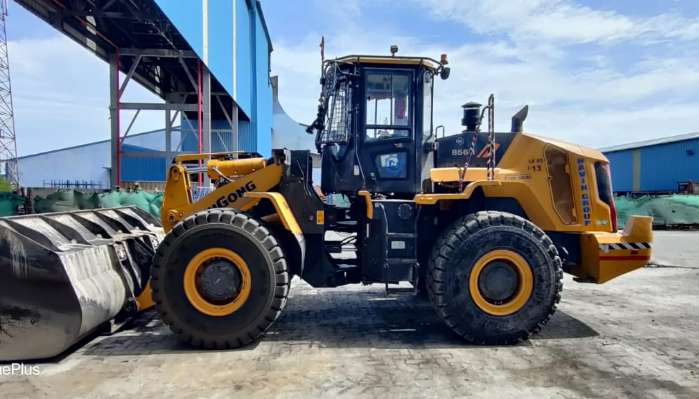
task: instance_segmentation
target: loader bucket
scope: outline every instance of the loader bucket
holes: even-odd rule
[[[93,210],[0,218],[0,361],[8,361],[49,358],[60,354],[98,327],[115,318],[125,316],[136,311],[135,298],[145,289],[149,279],[152,256],[164,234],[156,219],[138,208],[127,207],[110,209]]]

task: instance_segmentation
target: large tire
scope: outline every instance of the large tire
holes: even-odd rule
[[[543,231],[527,220],[509,213],[490,211],[465,216],[446,229],[434,245],[427,272],[427,286],[430,299],[442,319],[458,334],[474,344],[513,344],[525,339],[542,328],[555,311],[562,287],[562,263],[557,251],[551,240]],[[507,296],[494,301],[481,292],[482,287],[496,287],[492,290],[482,289],[486,292],[494,292],[494,297],[500,293]],[[505,277],[495,281],[504,275],[482,272],[491,265],[505,270]]]
[[[231,209],[213,209],[199,212],[178,223],[165,238],[159,247],[154,258],[151,283],[153,298],[160,317],[181,340],[197,347],[222,349],[242,347],[258,339],[279,316],[285,306],[289,289],[289,278],[286,261],[282,250],[274,236],[255,219]],[[201,284],[201,269],[218,261],[216,272],[229,276],[234,269],[235,278],[222,285],[219,274],[208,280],[210,291],[203,292],[223,295],[221,289],[232,294],[223,301],[210,304],[213,300],[192,300],[193,284]],[[227,254],[234,260],[224,264],[226,258],[213,256],[207,263],[197,261],[198,257],[211,251]],[[191,273],[187,271],[199,262],[202,266],[197,266]],[[231,308],[214,308],[222,303]],[[212,308],[221,314],[212,313]]]

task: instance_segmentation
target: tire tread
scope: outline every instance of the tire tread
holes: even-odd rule
[[[290,287],[290,279],[286,260],[279,244],[271,232],[259,222],[248,215],[240,213],[232,209],[210,209],[193,214],[176,225],[160,244],[154,256],[152,270],[151,284],[152,294],[156,309],[164,323],[168,325],[180,340],[193,346],[209,349],[235,349],[249,344],[259,339],[280,316],[286,304]],[[276,282],[272,288],[274,295],[272,302],[263,317],[258,318],[258,323],[240,332],[236,335],[220,339],[209,339],[198,335],[196,331],[188,331],[187,327],[179,325],[177,319],[171,315],[171,311],[164,305],[160,285],[161,280],[160,275],[165,272],[163,262],[167,258],[167,254],[174,249],[173,244],[176,239],[195,227],[210,223],[231,225],[245,231],[260,244],[266,250],[272,261],[275,274],[273,278]],[[249,331],[258,331],[254,335]]]
[[[483,211],[467,215],[458,220],[443,232],[435,243],[430,257],[426,273],[426,284],[428,296],[439,315],[449,327],[468,341],[479,344],[515,344],[527,339],[533,334],[537,333],[548,323],[555,311],[561,298],[563,272],[561,259],[555,246],[545,232],[529,221],[517,215],[498,211]],[[459,243],[480,230],[495,226],[506,226],[521,229],[534,238],[545,249],[555,268],[555,283],[553,300],[545,311],[545,316],[532,328],[504,338],[500,337],[490,337],[486,334],[476,335],[463,330],[454,323],[454,319],[459,316],[448,312],[447,299],[447,283],[443,275],[450,267],[454,267],[450,262]]]

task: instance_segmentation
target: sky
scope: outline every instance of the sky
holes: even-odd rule
[[[496,96],[496,129],[508,131],[511,115],[527,103],[531,107],[525,126],[526,131],[595,147],[601,147],[666,136],[699,131],[699,0],[402,0],[262,0],[262,4],[273,43],[272,74],[279,75],[281,103],[291,117],[306,124],[314,119],[319,91],[320,37],[325,36],[326,56],[335,57],[353,53],[389,54],[391,44],[399,45],[399,55],[439,56],[447,52],[452,70],[450,80],[437,81],[435,92],[435,125],[444,124],[450,132],[460,131],[461,104],[472,100],[484,103],[491,92]],[[107,65],[12,2],[8,29],[19,152],[25,154],[109,138]],[[133,131],[162,127],[162,114],[141,115]],[[126,92],[126,100],[145,101],[154,97],[135,84]]]

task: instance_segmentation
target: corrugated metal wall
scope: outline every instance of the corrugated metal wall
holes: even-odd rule
[[[122,159],[121,170],[121,176],[123,181],[128,182],[161,182],[165,180],[165,174],[166,162],[165,158],[151,157],[130,157]],[[122,146],[123,152],[140,152],[150,150],[146,148],[126,144]]]
[[[252,77],[254,70],[252,60],[254,59],[251,47],[252,33],[251,24],[252,20],[251,13],[252,11],[245,0],[236,0],[236,21],[237,25],[236,56],[237,64],[236,77],[237,75],[236,83],[237,85],[234,97],[240,108],[249,116],[251,115],[252,91]]]
[[[19,158],[20,182],[23,187],[41,187],[50,186],[52,182],[72,181],[87,184],[94,184],[103,188],[109,188],[110,146],[108,141],[93,143]]]
[[[256,0],[208,0],[207,36],[208,60],[204,60],[215,78],[235,100],[239,107],[239,150],[257,151],[266,156],[271,154],[272,128],[272,90],[269,77],[269,59],[271,50],[263,16]],[[203,0],[174,1],[170,0],[155,0],[158,5],[174,24],[196,53],[203,58],[204,50]]]
[[[238,125],[239,143],[239,147],[241,151],[248,151],[253,152],[257,151],[256,135],[253,130],[249,121],[240,120]]]
[[[623,192],[628,192],[632,191],[633,180],[632,159],[631,151],[619,151],[604,154],[609,158],[611,166],[612,182],[614,191]]]
[[[228,152],[235,151],[232,132],[227,121],[223,120],[212,120],[212,131],[211,144],[212,152]],[[195,120],[186,121],[183,116],[182,123],[182,133],[184,137],[180,151],[194,153],[198,152],[198,122]],[[240,150],[248,151],[248,148],[243,148],[239,145]],[[175,144],[175,140],[173,137],[173,147]]]
[[[219,82],[234,96],[233,73],[233,31],[234,27],[232,18],[234,13],[235,2],[230,0],[208,0],[209,52],[208,66]],[[196,1],[188,0],[196,5]]]
[[[165,180],[166,162],[165,156],[159,157],[132,157],[123,155],[121,165],[122,169],[121,174],[122,180],[126,182],[161,182]],[[157,130],[144,134],[140,134],[126,137],[122,146],[122,151],[124,154],[144,152],[145,151],[165,151],[165,143],[164,130]],[[181,143],[179,128],[175,127],[172,132],[172,141],[173,151],[182,150],[175,147]]]
[[[270,59],[268,51],[268,45],[262,23],[261,16],[256,13],[256,33],[254,42],[256,46],[255,53],[257,58],[255,62],[256,73],[256,77],[254,81],[256,86],[255,94],[256,104],[253,120],[257,134],[256,147],[256,151],[266,156],[271,155],[272,143],[273,103],[273,99],[272,88],[269,74],[270,66]]]
[[[66,181],[83,184],[93,184],[97,187],[109,188],[110,153],[110,145],[109,140],[98,142],[23,157],[19,158],[21,178],[21,184],[25,187],[41,187],[50,186],[52,182],[58,184]],[[123,156],[122,161],[122,180],[126,182],[160,182],[165,180],[166,161],[164,157],[133,157]],[[137,153],[145,151],[165,151],[164,129],[127,136],[121,149],[126,153]],[[173,147],[180,143],[180,133],[177,127],[173,129],[172,137]],[[196,152],[196,145],[188,152]],[[228,130],[228,139],[230,139],[230,130]]]
[[[699,139],[694,139],[604,153],[611,160],[613,187],[616,192],[677,192],[679,182],[694,181],[699,183]]]

